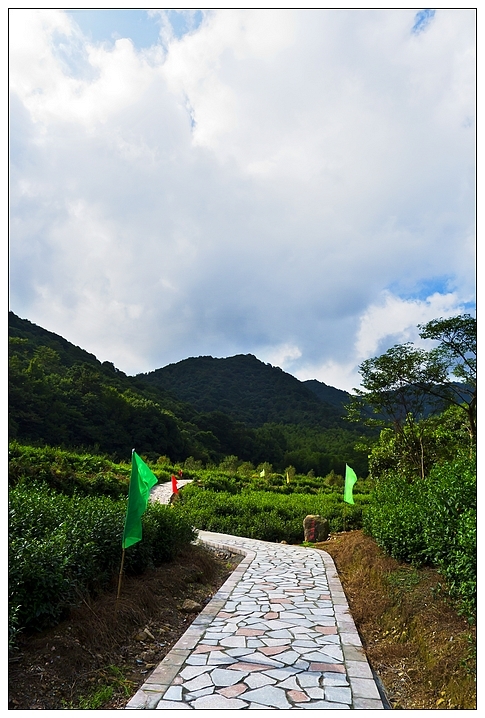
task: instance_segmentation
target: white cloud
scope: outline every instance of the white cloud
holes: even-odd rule
[[[365,359],[379,354],[382,346],[386,344],[385,349],[392,345],[408,342],[420,343],[418,325],[425,324],[435,318],[447,318],[464,312],[465,308],[455,293],[443,294],[435,293],[424,300],[404,300],[385,291],[380,304],[369,306],[360,318],[360,325],[356,340],[355,350],[357,359]]]
[[[163,44],[139,52],[127,37],[106,45],[90,43],[62,10],[13,10],[10,31],[11,114],[11,310],[69,339],[129,373],[149,370],[192,355],[252,353],[300,375],[310,372],[327,383],[347,389],[362,358],[408,335],[415,324],[469,305],[474,296],[474,11],[438,11],[423,33],[412,35],[415,11],[219,10],[207,11],[200,26],[178,39],[162,24]],[[426,285],[439,288],[423,294]]]
[[[365,360],[379,355],[394,345],[412,342],[416,345],[425,347],[429,346],[429,342],[420,338],[418,325],[423,325],[435,318],[448,318],[465,312],[466,308],[455,293],[443,294],[435,293],[423,300],[404,300],[385,290],[378,304],[368,306],[359,319],[359,327],[355,337],[355,344],[347,347],[345,360],[338,363],[332,360],[302,366],[294,374],[302,380],[316,378],[330,385],[339,387],[350,392],[360,385],[359,365]]]
[[[258,349],[258,357],[263,361],[291,372],[291,368],[294,362],[302,356],[302,353],[298,347],[294,345],[286,343],[275,347],[270,347],[266,349],[262,348]]]

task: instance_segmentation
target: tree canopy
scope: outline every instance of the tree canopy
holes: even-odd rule
[[[450,405],[456,405],[466,413],[470,436],[476,440],[476,320],[469,313],[450,318],[433,320],[424,325],[418,325],[420,338],[435,342],[429,350],[417,346],[410,342],[393,346],[380,356],[363,361],[359,369],[362,378],[361,389],[356,389],[348,407],[349,417],[379,422],[383,425],[391,425],[398,430],[405,424],[409,416],[419,419],[442,410]]]

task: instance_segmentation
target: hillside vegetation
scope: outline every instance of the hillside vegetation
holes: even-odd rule
[[[307,385],[279,368],[259,361],[255,356],[249,354],[220,359],[207,356],[187,359],[136,377],[150,385],[172,393],[182,401],[189,403],[201,412],[221,411],[237,420],[254,427],[270,424],[294,424],[324,428],[342,425],[343,407],[349,397],[345,392],[334,389],[318,382],[320,391],[311,390]],[[327,392],[333,401],[327,401]],[[341,401],[335,401],[335,393]]]
[[[255,465],[268,460],[282,471],[291,463],[298,471],[325,474],[332,470],[341,472],[349,460],[362,475],[367,472],[367,453],[355,448],[362,433],[369,433],[363,423],[354,426],[343,420],[341,407],[320,400],[297,379],[252,357],[235,357],[225,360],[202,357],[166,367],[170,379],[160,380],[165,370],[135,377],[128,376],[108,362],[101,363],[92,354],[10,312],[9,319],[9,437],[24,442],[104,453],[117,460],[127,460],[133,448],[155,460],[163,454],[173,461],[183,461],[191,457],[205,465],[219,463],[226,455],[234,455]],[[179,383],[174,376],[181,373],[186,376]],[[191,388],[185,394],[180,388],[181,384]]]

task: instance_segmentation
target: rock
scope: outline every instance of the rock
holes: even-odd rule
[[[150,640],[155,641],[156,639],[147,627],[144,628],[144,629],[140,631],[135,635],[135,639],[139,641],[143,641]]]
[[[145,651],[140,654],[140,658],[146,663],[154,660],[155,656],[155,651],[153,650],[148,650],[146,651]]]
[[[305,542],[318,542],[327,540],[330,533],[330,528],[328,520],[318,515],[307,515],[303,521],[304,537]]]
[[[202,605],[199,603],[190,599],[186,599],[180,608],[180,610],[187,613],[200,612],[202,609]]]

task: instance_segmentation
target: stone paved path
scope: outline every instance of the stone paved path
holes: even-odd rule
[[[163,504],[168,504],[172,495],[172,486],[171,482],[166,482],[168,483],[158,484],[153,487],[150,494],[150,501],[157,501]],[[184,485],[191,483],[192,480],[177,479],[177,486],[180,490]]]
[[[364,652],[332,559],[325,551],[200,531],[199,540],[207,545],[243,554],[241,563],[127,705],[125,709],[264,709],[383,709],[384,705]]]

